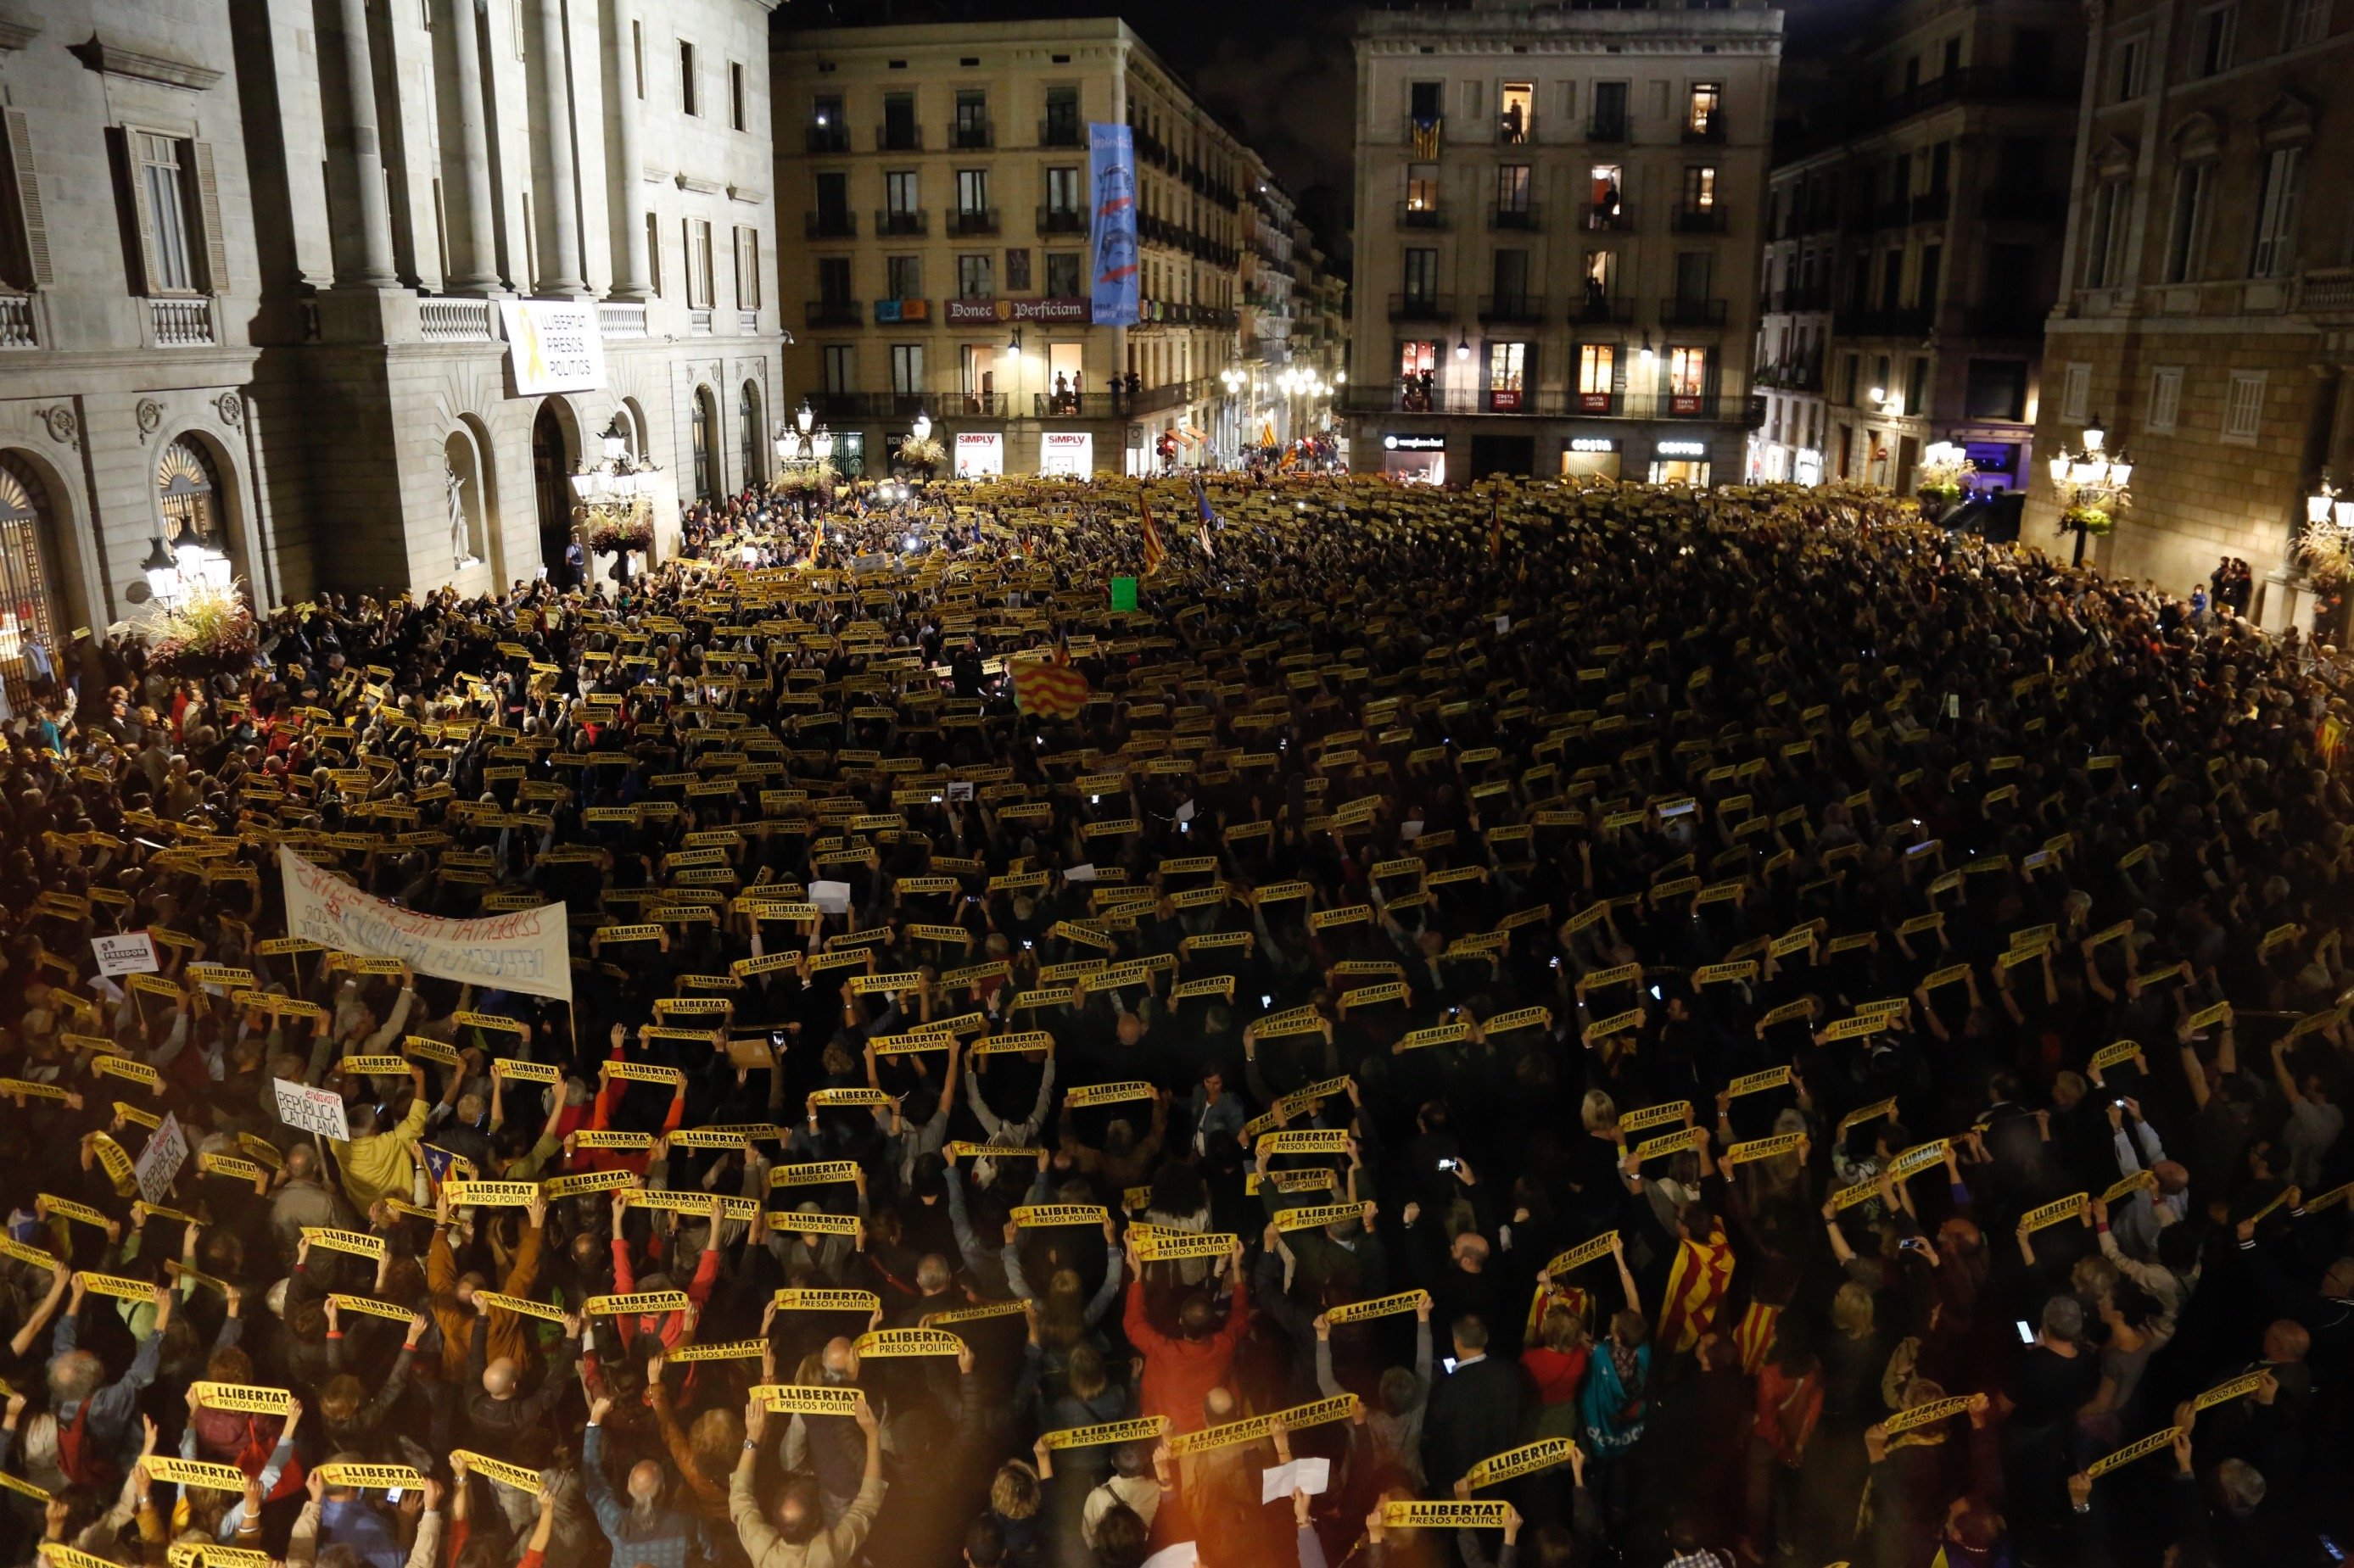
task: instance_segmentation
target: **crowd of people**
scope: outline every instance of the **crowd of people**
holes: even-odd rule
[[[2345,1128],[2354,805],[2326,733],[2345,724],[2348,672],[2311,644],[1933,526],[1876,493],[1497,482],[1454,493],[1326,477],[1173,484],[943,482],[889,510],[734,504],[698,520],[692,555],[595,591],[320,599],[272,614],[251,665],[173,682],[113,643],[86,651],[0,762],[1,1562],[471,1568],[1180,1567],[2314,1564],[2340,1556],[2354,1322]],[[418,915],[466,923],[557,906],[569,973],[518,990],[435,972],[441,946],[316,942],[307,902],[335,883]]]

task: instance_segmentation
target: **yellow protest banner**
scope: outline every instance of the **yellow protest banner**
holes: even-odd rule
[[[2084,1474],[2095,1479],[2147,1456],[2171,1448],[2179,1430],[2169,1425],[2094,1461],[2086,1467]]]
[[[2260,1371],[2243,1374],[2210,1388],[2196,1396],[2192,1402],[2194,1412],[2200,1412],[2256,1393],[2261,1389],[2266,1374]]]
[[[543,1195],[539,1182],[527,1181],[453,1181],[443,1183],[441,1190],[454,1206],[524,1207]]]
[[[2089,1195],[2084,1192],[2079,1192],[2039,1206],[2027,1212],[2018,1223],[2018,1228],[2029,1234],[2065,1222],[2080,1218]]]
[[[151,1480],[167,1485],[191,1486],[207,1489],[242,1493],[248,1478],[239,1466],[151,1454],[141,1461]]]
[[[790,1384],[758,1384],[750,1391],[753,1397],[760,1400],[771,1413],[851,1417],[864,1404],[864,1394],[855,1387]]]
[[[1167,1416],[1150,1416],[1062,1430],[1045,1435],[1044,1445],[1050,1450],[1124,1444],[1133,1442],[1156,1442],[1166,1435],[1169,1423]]]
[[[779,1310],[825,1310],[855,1311],[870,1315],[880,1308],[880,1297],[875,1293],[862,1290],[807,1287],[779,1288],[772,1298]]]
[[[1384,1529],[1502,1529],[1507,1522],[1508,1502],[1500,1499],[1486,1501],[1384,1501],[1379,1511]]]
[[[691,1303],[684,1291],[666,1290],[592,1297],[582,1305],[584,1313],[591,1315],[631,1316],[685,1311]]]
[[[381,1464],[328,1463],[317,1467],[313,1471],[326,1487],[388,1490],[422,1490],[425,1479],[420,1473],[408,1466]]]
[[[673,1363],[760,1359],[768,1348],[766,1340],[756,1339],[704,1345],[690,1344],[678,1346],[668,1352],[667,1359]]]
[[[452,1450],[450,1457],[453,1462],[462,1462],[469,1472],[481,1475],[495,1483],[535,1498],[541,1494],[542,1481],[538,1471],[470,1450],[461,1448]],[[671,1351],[672,1360],[682,1359],[678,1351]]]
[[[1463,1478],[1470,1489],[1476,1490],[1568,1462],[1576,1448],[1575,1443],[1565,1436],[1540,1439],[1484,1458],[1474,1464]]]
[[[199,1381],[191,1384],[191,1392],[199,1404],[208,1409],[283,1416],[291,1413],[293,1398],[292,1392],[283,1388],[218,1382]],[[243,1483],[241,1478],[238,1484],[240,1490]]]
[[[1734,1143],[1725,1149],[1721,1158],[1721,1163],[1729,1167],[1802,1150],[1808,1141],[1807,1133],[1798,1132]]]
[[[1942,1421],[1968,1411],[1972,1395],[1948,1397],[1909,1407],[1890,1416],[1882,1424],[1882,1430],[1890,1436]]]
[[[386,1256],[387,1244],[384,1238],[373,1234],[329,1227],[303,1226],[301,1236],[313,1247],[378,1260]]]
[[[1344,1324],[1420,1310],[1430,1304],[1431,1298],[1427,1290],[1413,1289],[1328,1308],[1324,1315],[1328,1324]]]
[[[1026,1304],[1017,1299],[982,1303],[942,1312],[926,1314],[918,1326],[927,1328],[1024,1315]]]
[[[1100,1205],[1086,1204],[1017,1205],[1011,1212],[1012,1222],[1019,1228],[1046,1228],[1072,1225],[1101,1225],[1108,1220],[1108,1211]]]
[[[1359,1221],[1363,1218],[1363,1204],[1352,1202],[1320,1206],[1302,1206],[1285,1209],[1276,1214],[1275,1223],[1279,1232],[1288,1233]]]
[[[961,1354],[966,1343],[957,1335],[942,1330],[919,1328],[874,1330],[860,1336],[854,1346],[860,1357],[897,1358]]]
[[[1558,1277],[1589,1263],[1612,1255],[1619,1233],[1614,1229],[1604,1233],[1555,1255],[1547,1266],[1547,1271],[1551,1276]]]

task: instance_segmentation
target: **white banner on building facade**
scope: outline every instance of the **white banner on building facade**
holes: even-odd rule
[[[474,920],[452,920],[402,908],[365,894],[281,846],[280,853],[288,917],[287,934],[346,953],[403,959],[419,971],[488,988],[571,1001],[571,982],[566,906],[559,904]]]
[[[522,300],[499,302],[516,397],[600,388],[605,383],[604,354],[596,305],[593,302]]]

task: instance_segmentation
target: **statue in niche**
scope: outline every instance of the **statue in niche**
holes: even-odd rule
[[[471,550],[471,530],[462,498],[466,481],[454,471],[445,451],[445,493],[451,535],[451,547],[456,569],[463,570],[480,563]]]

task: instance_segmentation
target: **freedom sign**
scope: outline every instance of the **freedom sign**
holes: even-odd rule
[[[451,920],[406,909],[364,894],[281,845],[280,852],[290,935],[345,953],[402,959],[421,972],[480,986],[571,1001],[571,982],[566,909],[561,903],[472,920]]]

